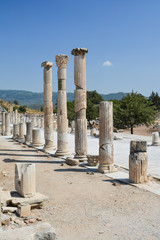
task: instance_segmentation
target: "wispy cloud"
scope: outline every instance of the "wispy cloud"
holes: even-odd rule
[[[111,62],[107,60],[107,62],[106,60],[103,64],[103,66],[112,66],[112,63]]]

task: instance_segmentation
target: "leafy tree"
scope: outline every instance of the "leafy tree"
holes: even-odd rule
[[[16,100],[15,100],[12,102],[16,105],[18,105],[18,101]]]
[[[113,107],[115,107],[114,112],[114,126],[118,128],[131,128],[131,134],[133,134],[133,128],[138,125],[140,124],[144,124],[147,126],[154,122],[155,118],[155,109],[147,99],[142,95],[137,93],[134,93],[133,90],[131,94],[128,94],[121,99],[118,104]]]
[[[13,106],[13,107],[14,112],[17,108],[18,111],[19,107],[17,106]]]
[[[156,110],[160,110],[160,97],[156,91],[156,93],[152,91],[151,96],[150,94],[149,100],[152,102],[151,105],[155,106]]]
[[[87,91],[87,100],[90,99],[93,104],[99,104],[102,100],[103,102],[103,99],[101,95],[96,92],[96,90],[92,91]]]
[[[70,102],[67,102],[67,108],[68,120],[71,121],[75,119],[74,105],[74,101]]]
[[[43,110],[43,106],[42,107],[41,105],[40,110],[42,113],[44,109]]]
[[[24,105],[19,107],[19,112],[21,112],[25,113],[26,112],[26,108],[28,108]]]

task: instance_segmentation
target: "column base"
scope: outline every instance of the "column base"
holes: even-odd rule
[[[41,143],[32,143],[31,145],[34,147],[40,147],[44,145]]]
[[[117,172],[120,168],[121,167],[117,167],[113,165],[99,165],[98,170],[98,172],[102,173],[106,174],[104,173],[108,173]]]
[[[71,152],[67,151],[56,150],[58,151],[55,152],[55,156],[60,156],[71,155]]]
[[[85,155],[79,155],[75,154],[74,157],[76,159],[80,161],[78,162],[83,162],[88,160],[87,156]]]
[[[54,146],[50,146],[44,145],[43,151],[44,150],[55,150],[57,148]]]

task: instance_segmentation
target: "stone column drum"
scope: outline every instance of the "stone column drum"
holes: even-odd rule
[[[32,131],[32,146],[35,147],[39,147],[43,145],[41,141],[41,130],[38,128],[34,129]]]
[[[160,144],[159,132],[153,132],[152,135],[152,145],[157,146],[159,146]]]
[[[147,173],[148,161],[147,146],[147,142],[145,141],[131,141],[130,143],[130,147],[129,164],[129,178],[130,182],[137,183],[142,183],[147,181]]]
[[[113,103],[111,102],[105,101],[101,101],[99,107],[99,164],[98,171],[103,173],[108,172],[112,172],[114,168],[114,164],[113,145]]]
[[[57,73],[58,79],[58,104],[57,109],[58,107],[57,116],[57,150],[55,154],[57,156],[69,155],[70,153],[68,149],[68,127],[67,110],[67,106],[66,87],[66,71],[68,59],[68,56],[66,55],[57,55],[55,58],[58,69]]]
[[[14,106],[10,105],[10,122],[13,123],[13,107]]]
[[[10,113],[6,113],[5,116],[5,136],[7,136],[11,135],[10,126]]]
[[[52,68],[53,64],[54,63],[46,61],[41,64],[41,67],[44,67],[44,72],[43,70],[44,76],[44,134],[45,142],[44,149],[49,150],[54,150],[55,148],[54,144],[53,143],[54,136],[53,135],[53,112],[52,93],[52,71],[51,66]]]
[[[18,140],[21,142],[24,142],[25,140],[26,128],[25,123],[19,123],[19,136]]]
[[[5,114],[7,113],[3,112],[2,113],[2,133],[4,136],[5,132]]]
[[[18,139],[19,135],[19,124],[17,123],[15,124],[13,124],[13,139]]]
[[[26,135],[25,140],[26,144],[31,144],[32,140],[32,134],[33,126],[33,122],[27,122],[26,125]]]
[[[87,129],[86,108],[86,68],[85,57],[85,53],[88,53],[88,50],[83,48],[76,48],[71,51],[71,54],[74,55],[74,83],[76,88],[74,92],[74,101],[75,99],[74,106],[76,115],[75,124],[75,158],[77,158],[81,161],[87,160],[87,156],[86,158],[87,152]]]
[[[15,109],[14,116],[14,123],[18,123],[18,111],[19,110]]]
[[[25,163],[27,164],[17,163],[15,166],[15,188],[20,195],[24,197],[33,197],[36,193],[36,177],[35,168],[35,164]]]

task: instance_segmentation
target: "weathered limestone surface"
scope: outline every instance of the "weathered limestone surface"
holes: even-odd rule
[[[17,139],[19,135],[19,125],[20,124],[16,123],[14,124],[13,125],[13,139]]]
[[[44,149],[52,150],[56,148],[55,147],[53,143],[53,112],[52,93],[52,71],[51,66],[52,68],[53,64],[54,63],[46,61],[41,64],[41,67],[44,67],[44,105],[44,132],[45,144]]]
[[[157,146],[159,146],[160,144],[159,132],[153,132],[152,135],[152,145]]]
[[[11,125],[13,122],[13,107],[14,106],[10,105],[10,119]]]
[[[69,155],[70,153],[68,149],[68,127],[67,110],[67,106],[66,87],[66,71],[68,59],[68,56],[66,55],[57,55],[56,58],[55,58],[58,69],[57,73],[58,79],[58,104],[57,109],[58,107],[57,118],[57,150],[55,154],[58,156]]]
[[[72,50],[71,54],[74,55],[74,81],[76,88],[74,92],[75,98],[75,102],[74,104],[76,116],[75,125],[75,158],[77,158],[81,160],[81,161],[86,160],[87,148],[87,130],[86,109],[86,71],[85,54],[89,52],[87,51],[89,50],[81,48],[77,48]]]
[[[10,126],[10,113],[6,113],[5,116],[5,136],[7,136],[11,135]]]
[[[25,164],[17,163],[15,166],[15,188],[20,195],[24,197],[33,197],[36,193],[36,179],[35,164],[31,164],[27,163]]]
[[[103,173],[106,172],[112,172],[114,168],[114,164],[113,147],[113,106],[112,102],[105,101],[101,101],[99,107],[99,164],[98,171]]]
[[[72,121],[71,124],[71,133],[75,133],[75,121]]]
[[[1,226],[1,186],[0,188],[0,228]]]
[[[18,120],[18,111],[19,110],[15,109],[14,116],[14,123],[19,123]]]
[[[33,122],[27,122],[26,125],[26,136],[25,140],[26,144],[31,144],[32,140],[32,134],[33,126]]]
[[[25,123],[19,123],[19,136],[18,140],[22,142],[26,141],[25,140],[26,128],[25,124],[26,125]]]
[[[147,142],[145,141],[131,141],[130,143],[130,147],[129,164],[129,178],[130,182],[135,183],[142,183],[147,181],[147,173],[148,161],[147,146]]]
[[[32,132],[32,146],[35,147],[39,147],[43,145],[41,141],[41,130],[37,128],[35,129],[33,129]]]
[[[2,133],[4,136],[5,132],[5,112],[2,112]]]

